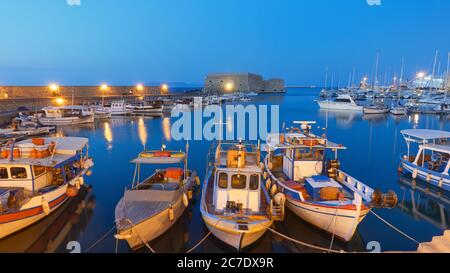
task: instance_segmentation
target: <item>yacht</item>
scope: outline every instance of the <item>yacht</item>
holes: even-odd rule
[[[367,106],[363,108],[363,113],[366,114],[385,114],[390,112],[389,108],[384,105],[370,105],[372,106]]]
[[[0,239],[5,237],[29,226],[51,214],[69,199],[76,196],[80,188],[84,183],[84,177],[89,174],[89,170],[93,165],[93,161],[88,155],[88,138],[69,137],[29,139],[15,143],[11,142],[1,148],[0,165]]]
[[[320,109],[337,110],[358,111],[363,111],[363,106],[358,105],[349,94],[343,94],[343,95],[339,95],[335,100],[320,100],[316,102],[319,104]]]

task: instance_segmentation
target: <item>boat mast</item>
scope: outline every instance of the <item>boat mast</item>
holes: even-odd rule
[[[432,92],[433,83],[433,80],[435,75],[435,71],[436,65],[438,54],[438,50],[436,50],[435,55],[433,67],[432,74],[430,80],[430,96]]]
[[[374,80],[373,87],[374,91],[373,89],[374,92],[376,87],[377,87],[378,77],[378,72],[379,56],[379,52],[377,52],[376,61],[375,71]]]
[[[444,87],[445,93],[444,97],[446,102],[448,90],[450,86],[450,77],[449,73],[450,63],[450,52],[448,52],[448,57],[447,64],[446,73],[444,81]]]

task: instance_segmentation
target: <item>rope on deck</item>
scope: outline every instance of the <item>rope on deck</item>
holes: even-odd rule
[[[111,229],[110,229],[102,236],[95,242],[89,247],[87,248],[85,252],[87,253],[102,241],[116,228],[115,223]]]
[[[325,248],[314,245],[301,241],[295,239],[287,236],[278,232],[275,230],[269,227],[268,230],[285,239],[293,242],[307,247],[325,252],[338,253],[346,253],[346,252],[342,250],[341,251],[330,249],[332,248]]]
[[[211,233],[211,231],[209,231],[207,235],[202,239],[193,247],[186,252],[186,253],[190,253],[191,252],[197,248],[199,246],[208,238]]]
[[[391,224],[380,216],[371,210],[369,211],[380,220],[393,229],[398,232],[405,237],[414,242],[417,244],[420,244],[417,240],[413,238]]]

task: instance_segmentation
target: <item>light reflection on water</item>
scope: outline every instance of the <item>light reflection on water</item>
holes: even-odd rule
[[[397,193],[402,203],[397,208],[390,210],[376,210],[377,213],[411,236],[420,241],[430,241],[433,236],[442,234],[442,229],[448,228],[450,210],[449,197],[442,194],[430,195],[428,190],[421,191],[417,186],[410,187],[406,184],[399,181],[397,170],[400,153],[406,149],[400,130],[411,128],[426,128],[450,130],[449,118],[430,115],[413,115],[401,117],[388,115],[366,115],[355,113],[320,111],[314,101],[319,90],[292,89],[286,95],[267,95],[256,97],[252,104],[280,104],[280,126],[284,121],[288,127],[295,120],[316,120],[321,128],[328,124],[327,133],[332,141],[344,144],[348,149],[340,154],[341,165],[344,170],[374,188],[379,188],[385,192],[391,188]],[[57,235],[56,214],[30,228],[41,232],[31,232],[27,229],[0,242],[0,251],[27,251],[43,252],[46,247],[30,248],[29,241],[35,241],[44,246],[54,244],[48,251],[68,252],[65,248],[68,241],[78,240],[84,251],[107,232],[114,224],[114,209],[117,202],[122,196],[124,187],[131,183],[134,168],[129,162],[145,147],[149,149],[160,149],[162,140],[170,149],[178,149],[183,146],[172,138],[170,127],[175,122],[171,117],[154,118],[139,117],[135,118],[115,118],[90,125],[81,125],[64,127],[57,131],[59,135],[88,137],[90,142],[90,154],[94,159],[93,175],[85,180],[92,186],[91,196],[95,198],[95,207],[91,204],[81,224],[65,227],[71,236]],[[149,244],[158,252],[185,252],[203,238],[207,232],[199,211],[200,191],[196,191],[193,203],[174,226],[165,234]],[[335,242],[334,248],[349,251],[364,251],[366,243],[370,241],[379,241],[383,250],[414,250],[416,246],[369,214],[360,225],[358,232],[350,243]],[[294,214],[288,212],[283,223],[276,223],[275,228],[281,232],[297,239],[328,248],[331,236],[298,219]],[[268,232],[262,239],[244,251],[251,252],[308,252],[312,250],[293,244]],[[190,141],[189,168],[195,169],[202,180],[205,172],[207,151],[210,143],[205,141]],[[201,252],[232,252],[233,250],[211,235],[196,251]],[[116,240],[110,235],[91,251],[96,252],[114,252]],[[126,252],[130,251],[125,242],[119,242],[119,252]],[[238,125],[226,118],[227,131]],[[150,174],[153,168],[147,167],[142,173]],[[35,238],[29,238],[30,234],[34,234]],[[62,210],[58,213],[64,214],[66,210]]]

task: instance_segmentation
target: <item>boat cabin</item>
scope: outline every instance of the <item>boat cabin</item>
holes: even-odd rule
[[[260,212],[262,196],[261,195],[261,175],[262,171],[259,166],[259,152],[250,151],[243,145],[238,145],[228,150],[218,150],[217,158],[220,158],[216,166],[214,175],[212,176],[214,180],[213,204],[215,211],[223,211],[224,213],[249,212]]]
[[[32,139],[19,142],[15,144],[11,143],[6,146],[1,148],[0,169],[0,190],[5,193],[12,193],[24,199],[45,193],[54,189],[70,181],[84,170],[83,159],[87,157],[87,139],[83,138],[68,137],[63,139],[53,138]],[[2,202],[0,207],[7,208],[9,204]]]
[[[94,110],[91,108],[83,106],[63,106],[59,107],[46,107],[42,109],[45,113],[45,117],[50,118],[60,118],[77,116],[80,117],[85,116],[94,115]]]

